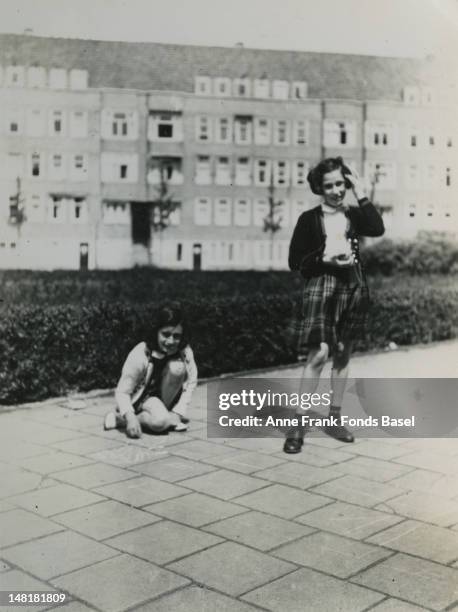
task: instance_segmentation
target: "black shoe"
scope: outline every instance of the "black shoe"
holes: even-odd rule
[[[354,437],[352,433],[342,425],[339,424],[337,425],[326,426],[324,429],[325,433],[331,437],[339,441],[350,443],[354,442]]]
[[[304,443],[305,428],[301,427],[300,428],[292,429],[288,431],[287,436],[284,443],[283,450],[286,453],[291,454],[295,454],[301,452],[302,447]]]

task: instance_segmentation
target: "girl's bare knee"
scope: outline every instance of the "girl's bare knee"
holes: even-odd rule
[[[322,368],[327,360],[329,353],[329,347],[327,343],[322,342],[319,349],[317,351],[311,358],[310,365],[314,368]]]
[[[169,375],[176,377],[182,377],[185,373],[185,364],[180,360],[172,360],[167,364],[166,368],[168,372]]]

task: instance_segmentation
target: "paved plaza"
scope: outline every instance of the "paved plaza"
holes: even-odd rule
[[[369,438],[346,444],[312,433],[300,454],[289,456],[281,452],[282,439],[206,439],[206,384],[201,384],[194,395],[189,432],[129,439],[120,431],[103,432],[103,414],[114,406],[113,395],[95,393],[5,409],[0,414],[0,519],[0,591],[58,591],[68,595],[61,612],[132,610],[162,612],[253,612],[258,609],[279,612],[363,612],[413,612],[421,610],[458,610],[458,439]],[[457,341],[354,358],[351,375],[355,377],[457,376]],[[266,377],[300,374],[300,368],[266,373]],[[49,603],[24,609],[46,610]]]

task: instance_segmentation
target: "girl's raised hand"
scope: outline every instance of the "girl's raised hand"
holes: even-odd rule
[[[355,169],[350,169],[350,173],[345,173],[345,177],[350,183],[352,187],[353,192],[357,200],[359,200],[366,197],[366,191],[365,187],[364,182],[360,177],[358,173]]]

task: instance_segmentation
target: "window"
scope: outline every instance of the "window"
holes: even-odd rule
[[[86,70],[76,69],[72,69],[69,74],[69,78],[70,88],[74,90],[83,89],[87,89],[88,85],[88,73]]]
[[[264,159],[256,159],[255,162],[255,175],[254,179],[255,185],[260,186],[266,186],[270,185],[271,179],[271,161]]]
[[[211,125],[209,117],[204,116],[200,116],[196,118],[196,137],[198,141],[203,142],[209,142],[211,139]]]
[[[432,217],[433,217],[435,211],[435,207],[433,203],[428,203],[426,207],[426,216],[431,218]]]
[[[302,200],[293,200],[291,203],[291,219],[292,223],[295,223],[300,215],[305,211],[306,207],[306,202]]]
[[[211,203],[209,197],[202,197],[195,200],[194,213],[194,223],[197,225],[211,225]]]
[[[32,194],[27,200],[26,211],[27,221],[35,223],[43,222],[43,211],[42,200],[41,196],[37,194]]]
[[[177,226],[180,224],[181,220],[181,202],[177,202],[176,201],[174,210],[170,213],[169,217],[169,221],[171,226]]]
[[[138,136],[138,114],[136,110],[123,110],[103,109],[101,117],[102,123],[102,135],[104,139],[127,140],[135,140]]]
[[[36,178],[40,177],[42,172],[41,163],[41,157],[39,153],[32,153],[30,158],[31,164],[30,174],[31,176]]]
[[[35,137],[42,137],[45,133],[45,112],[41,109],[29,109],[27,115],[27,132],[28,136]]]
[[[25,71],[23,66],[7,66],[6,70],[5,79],[5,85],[8,87],[24,87],[25,83]]]
[[[104,202],[103,207],[103,220],[104,224],[109,224],[130,225],[130,208],[127,203],[113,202]]]
[[[13,153],[9,152],[6,159],[5,177],[14,180],[23,176],[24,168],[24,162],[22,154],[18,153]]]
[[[136,183],[138,180],[138,155],[134,153],[125,153],[103,152],[101,155],[101,176],[102,182],[125,183]],[[87,160],[86,158],[84,167],[87,167]],[[88,180],[83,178],[80,180]],[[81,176],[84,176],[82,171]],[[77,156],[75,156],[75,162]]]
[[[182,162],[181,158],[165,157],[151,157],[149,161],[149,166],[147,176],[148,183],[157,185],[160,184],[162,178],[171,185],[180,185],[183,183]]]
[[[231,119],[227,117],[219,117],[216,121],[216,128],[215,141],[219,143],[227,143],[231,142],[232,138],[231,131],[232,126],[231,125]]]
[[[231,201],[227,198],[218,198],[215,203],[215,220],[214,218],[215,225],[224,226],[229,226],[231,223]]]
[[[424,174],[424,187],[428,190],[437,188],[438,179],[437,174],[437,169],[435,165],[430,164],[426,166]]]
[[[237,199],[234,205],[234,224],[237,226],[246,226],[250,225],[251,219],[250,201],[247,199]]]
[[[254,225],[258,227],[264,227],[264,219],[268,212],[268,203],[266,198],[265,198],[255,200],[254,204],[253,219]]]
[[[13,135],[18,135],[22,134],[23,130],[22,113],[16,110],[8,111],[7,118],[6,129],[8,134]]]
[[[195,93],[199,95],[211,95],[211,78],[207,76],[195,76]]]
[[[74,198],[71,204],[71,221],[75,223],[84,224],[88,222],[88,214],[87,203],[84,198]]]
[[[88,180],[88,165],[87,156],[83,154],[77,154],[72,156],[71,165],[71,180],[76,181],[84,181]]]
[[[57,153],[49,155],[49,167],[48,169],[49,179],[54,180],[64,180],[66,176],[66,169],[65,160],[63,154]]]
[[[27,69],[27,83],[29,87],[34,88],[42,88],[46,86],[46,71],[44,67],[32,66]]]
[[[260,79],[254,79],[254,97],[259,98],[270,98],[270,81],[264,77]]]
[[[257,117],[255,120],[255,126],[254,124],[255,132],[255,144],[260,145],[269,145],[271,141],[271,123],[270,119]]]
[[[394,163],[388,162],[381,162],[365,161],[365,175],[368,179],[371,185],[375,183],[375,187],[376,191],[381,190],[390,190],[395,188],[396,184],[396,167]]]
[[[425,87],[421,89],[421,94],[422,104],[428,106],[433,105],[435,102],[435,93],[433,89]]]
[[[446,137],[446,146],[447,148],[451,148],[453,145],[453,141],[452,137]]]
[[[65,134],[65,115],[63,111],[59,110],[51,111],[50,115],[49,134],[52,136],[61,136]]]
[[[417,145],[417,135],[411,135],[410,138],[410,146],[412,147],[416,147]]]
[[[163,112],[150,112],[149,117],[148,132],[148,136],[151,141],[160,141],[181,142],[183,139],[183,128],[182,113]]]
[[[289,95],[289,83],[286,81],[278,80],[274,80],[272,84],[272,90],[273,98],[278,99],[284,99],[282,100],[288,99]]]
[[[236,161],[235,184],[241,186],[246,186],[251,184],[250,167],[250,162],[249,158],[245,157],[238,157]]]
[[[288,145],[290,141],[290,122],[285,120],[275,120],[274,144],[279,145]]]
[[[305,99],[307,96],[307,83],[305,82],[293,82],[292,89],[292,97],[296,99]]]
[[[195,183],[199,185],[207,185],[211,183],[211,162],[209,156],[197,156],[196,162],[195,179]]]
[[[411,218],[415,217],[417,211],[417,207],[415,203],[410,203],[408,207],[408,216]]]
[[[446,168],[445,177],[445,183],[446,187],[450,187],[452,183],[451,174],[451,168],[449,167]]]
[[[246,78],[235,78],[233,84],[233,92],[234,96],[241,97],[250,97],[251,93],[251,83],[250,79]]]
[[[420,90],[416,87],[408,86],[404,88],[403,95],[403,100],[405,104],[410,105],[418,105],[420,102]]]
[[[68,84],[67,79],[67,72],[65,69],[55,68],[51,68],[49,71],[49,87],[52,89],[66,89]]]
[[[277,208],[276,213],[274,216],[276,221],[277,219],[280,223],[282,228],[288,227],[290,222],[290,213],[289,215],[290,209],[288,200],[283,200]]]
[[[176,248],[176,260],[177,262],[181,262],[183,258],[183,244],[181,243],[177,243]]]
[[[371,149],[379,148],[394,149],[397,145],[397,130],[394,124],[390,123],[382,123],[367,121],[365,127],[366,146]]]
[[[416,189],[421,189],[422,183],[422,178],[418,164],[409,164],[406,168],[406,184],[407,188],[415,190]]]
[[[230,164],[229,157],[218,157],[216,161],[216,166],[215,183],[218,185],[230,185],[231,183]]]
[[[214,81],[214,93],[216,96],[225,97],[230,95],[231,91],[231,82],[229,78],[223,77],[217,77]]]
[[[309,137],[308,132],[309,134],[309,122],[305,120],[296,120],[294,123],[294,145],[307,145]]]
[[[289,183],[289,172],[290,168],[289,166],[289,162],[285,160],[278,160],[274,162],[274,186],[287,186]]]
[[[252,140],[252,125],[253,121],[251,116],[236,116],[234,121],[235,129],[235,142],[238,144],[251,144]]]
[[[88,116],[86,111],[72,111],[70,114],[70,136],[73,138],[83,138],[87,137],[88,131]]]
[[[333,148],[354,147],[356,144],[356,125],[354,121],[342,120],[330,120],[328,119],[324,121],[324,144],[326,147]]]
[[[64,203],[62,198],[57,196],[51,196],[50,200],[49,209],[49,213],[48,218],[51,223],[62,223],[65,219],[65,210]]]
[[[308,171],[308,163],[302,160],[298,160],[293,162],[293,173],[292,182],[294,186],[302,186],[306,184],[306,179]]]

